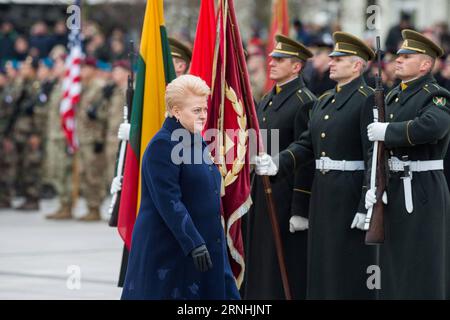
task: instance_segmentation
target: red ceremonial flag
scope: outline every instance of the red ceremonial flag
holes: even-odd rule
[[[266,57],[266,77],[265,92],[269,91],[273,87],[274,83],[270,78],[270,69],[269,65],[270,59],[268,56],[273,50],[275,46],[275,41],[274,39],[276,34],[282,34],[288,37],[289,33],[289,22],[288,7],[287,0],[272,0],[272,19],[269,37],[268,37],[266,49],[267,54]]]
[[[212,76],[213,70],[212,66],[214,57],[214,51],[216,35],[216,20],[215,15],[214,0],[202,0],[201,3],[199,16],[191,63],[190,74],[200,77],[211,87]]]
[[[231,265],[238,287],[242,284],[245,269],[243,241],[241,231],[241,218],[248,210],[252,203],[250,193],[250,148],[252,133],[257,133],[257,142],[259,142],[259,130],[241,38],[235,14],[233,0],[221,0],[217,20],[217,40],[215,48],[211,103],[208,114],[207,129],[218,129],[211,151],[222,175],[222,190],[223,224],[225,230]],[[204,140],[209,140],[207,132]]]

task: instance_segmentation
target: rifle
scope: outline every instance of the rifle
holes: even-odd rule
[[[126,104],[124,107],[123,113],[124,119],[123,123],[129,123],[130,119],[132,105],[133,101],[134,89],[134,74],[133,70],[134,56],[134,46],[133,41],[130,41],[129,48],[129,56],[131,69],[128,78],[128,82],[126,94]],[[113,194],[108,213],[110,216],[109,222],[109,226],[113,227],[117,227],[118,223],[119,207],[121,194],[121,190]],[[116,176],[122,177],[124,168],[126,151],[127,141],[120,141],[119,146],[118,155],[116,161]]]
[[[382,197],[386,189],[387,176],[386,167],[386,155],[384,142],[380,141],[375,141],[373,147],[370,182],[370,189],[376,189],[376,203],[368,210],[365,221],[364,230],[367,230],[365,239],[365,243],[369,245],[376,244],[382,244],[384,241],[384,205],[382,199]],[[375,78],[376,80],[376,87],[374,95],[375,105],[373,110],[374,122],[385,122],[385,103],[384,90],[381,75],[381,59],[380,38],[378,35],[376,39],[377,45],[377,49],[376,53],[378,66],[378,73]]]

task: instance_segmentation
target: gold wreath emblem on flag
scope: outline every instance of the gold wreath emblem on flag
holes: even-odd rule
[[[223,181],[223,186],[226,187],[230,185],[236,181],[239,173],[244,166],[247,149],[248,134],[247,125],[247,120],[242,101],[238,98],[234,89],[226,84],[225,89],[225,93],[226,97],[232,104],[233,108],[237,115],[237,122],[239,126],[238,138],[237,151],[237,157],[234,159],[232,167],[229,172],[226,165],[223,161],[225,158],[225,148],[223,145],[219,147],[220,153],[220,159],[223,159],[219,165],[219,171],[221,172]]]

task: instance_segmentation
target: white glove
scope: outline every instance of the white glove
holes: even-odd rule
[[[121,181],[122,177],[117,176],[115,177],[114,177],[111,184],[110,193],[113,194],[114,194],[118,192],[122,189],[122,185]]]
[[[365,201],[365,205],[366,209],[368,209],[372,207],[376,202],[376,198],[375,189],[370,189],[366,192]],[[387,196],[386,192],[384,192],[382,198],[383,203],[386,204],[388,203]]]
[[[390,123],[382,122],[376,122],[369,124],[367,128],[368,137],[370,141],[385,141],[385,136],[387,127]]]
[[[291,233],[295,233],[297,231],[303,231],[309,228],[309,220],[301,216],[295,216],[295,215],[291,217],[289,221],[289,230]]]
[[[352,223],[351,225],[351,229],[353,229],[356,227],[357,229],[364,230],[364,226],[365,222],[366,214],[360,213],[356,213]]]
[[[255,157],[256,165],[255,171],[257,175],[263,175],[272,176],[276,175],[278,171],[277,167],[273,161],[271,156],[267,154],[263,154],[262,156],[257,156]]]
[[[121,140],[129,140],[130,136],[130,124],[128,123],[121,123],[119,127],[118,134],[118,138]]]

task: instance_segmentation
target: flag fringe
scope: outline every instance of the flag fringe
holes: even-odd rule
[[[250,194],[246,201],[230,215],[229,222],[226,233],[227,241],[231,256],[241,267],[241,271],[236,279],[237,287],[240,288],[242,284],[244,276],[245,270],[245,263],[244,258],[234,246],[233,240],[230,233],[231,228],[236,221],[237,221],[247,213],[253,203]]]

